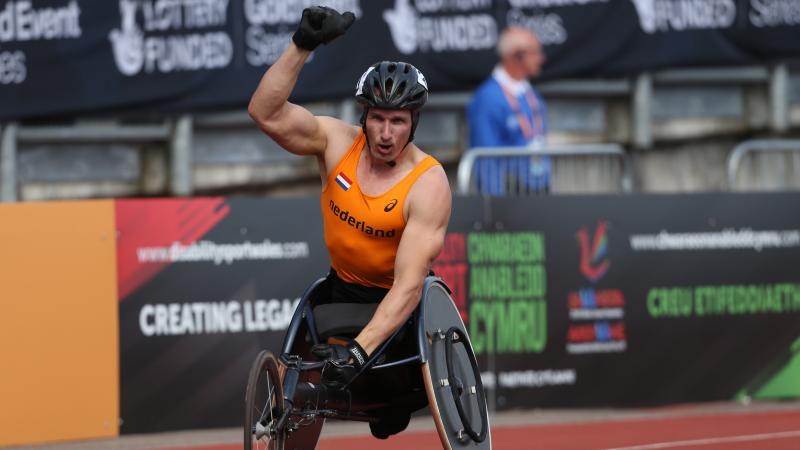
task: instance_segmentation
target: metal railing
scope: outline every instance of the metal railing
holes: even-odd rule
[[[758,152],[798,152],[800,155],[800,139],[763,139],[759,140],[750,140],[741,142],[732,150],[727,159],[727,186],[730,191],[735,189],[741,163],[747,154]]]
[[[17,160],[19,144],[49,144],[58,145],[78,143],[94,144],[163,142],[168,143],[170,152],[170,195],[187,196],[192,194],[192,138],[193,132],[192,117],[187,115],[162,124],[150,125],[117,125],[45,126],[22,126],[15,123],[6,124],[2,129],[2,137],[0,141],[0,202],[13,202],[18,200]]]
[[[797,101],[789,95],[797,66],[783,63],[770,66],[752,66],[725,68],[706,68],[665,70],[642,74],[635,78],[560,80],[536,82],[537,86],[546,97],[628,97],[632,100],[628,106],[630,121],[616,121],[609,136],[630,136],[630,145],[635,148],[647,148],[653,146],[653,93],[662,86],[721,84],[741,86],[757,85],[768,88],[756,91],[760,100],[766,94],[767,115],[771,131],[778,133],[786,132],[792,125],[791,107],[797,108]],[[234,114],[225,113],[208,115],[184,116],[177,122],[170,120],[151,125],[125,125],[81,124],[53,127],[28,126],[11,123],[0,123],[0,201],[16,201],[19,197],[19,144],[37,143],[55,146],[73,143],[129,143],[156,142],[170,152],[170,165],[169,192],[173,195],[191,195],[193,189],[192,174],[192,152],[193,140],[202,143],[204,136],[194,136],[195,129],[254,128],[248,115],[242,110]],[[443,111],[453,111],[461,117],[472,92],[447,92],[431,94],[427,108]],[[317,114],[338,116],[351,123],[357,122],[360,111],[350,98],[340,102],[327,102],[308,106]],[[624,165],[623,190],[629,192],[631,184],[631,169],[627,163],[627,157],[623,156]],[[463,140],[459,137],[453,144],[462,149]],[[604,169],[583,172],[592,176]],[[553,156],[539,151],[538,155],[559,157],[560,153]],[[629,133],[619,133],[627,126]],[[463,119],[459,119],[459,128],[464,124]]]
[[[592,144],[558,145],[539,147],[490,147],[474,148],[467,151],[459,162],[457,177],[457,193],[464,195],[478,193],[474,177],[476,161],[483,159],[528,157],[532,158],[543,157],[550,157],[555,161],[559,159],[573,159],[588,157],[609,157],[618,159],[621,173],[618,178],[619,188],[622,192],[630,193],[633,187],[631,162],[629,156],[620,144],[603,144]],[[522,192],[523,186],[517,181],[512,187],[513,182],[506,181],[506,191],[513,195],[523,195],[530,192]],[[558,170],[558,165],[555,165],[551,178],[557,182]]]

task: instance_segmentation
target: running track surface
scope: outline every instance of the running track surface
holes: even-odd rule
[[[759,449],[782,450],[800,450],[800,410],[728,414],[717,414],[636,419],[594,420],[590,422],[508,426],[492,426],[493,449],[498,450],[659,450],[663,449],[700,450],[746,450]],[[383,441],[367,436],[324,436],[316,450],[408,450],[441,449],[437,434],[431,431],[407,431]],[[241,444],[190,447],[173,447],[165,450],[238,450],[242,448]]]

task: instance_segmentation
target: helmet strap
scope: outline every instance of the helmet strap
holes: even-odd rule
[[[360,118],[360,124],[362,125],[362,129],[366,135],[366,120],[369,109],[369,107],[365,106],[364,106],[361,117]]]
[[[362,127],[362,131],[365,137],[366,144],[369,150],[370,147],[371,149],[370,141],[369,143],[369,138],[366,127],[366,120],[369,108],[369,107],[364,106],[360,120],[360,122]]]
[[[418,110],[413,110],[411,111],[412,119],[412,124],[411,131],[408,142],[406,145],[411,142],[414,138],[415,132],[417,128],[419,121],[420,115],[420,111]]]

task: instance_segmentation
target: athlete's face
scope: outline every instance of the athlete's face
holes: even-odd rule
[[[399,155],[408,141],[411,133],[412,121],[411,110],[394,110],[374,108],[370,108],[366,118],[366,131],[370,147],[370,154],[377,159],[384,161],[392,161]]]

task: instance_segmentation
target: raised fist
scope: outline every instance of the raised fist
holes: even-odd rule
[[[344,34],[351,25],[355,19],[355,15],[351,12],[346,12],[342,14],[332,8],[321,6],[304,8],[298,28],[292,38],[297,47],[307,50],[312,51],[320,44],[327,44],[336,38]]]

